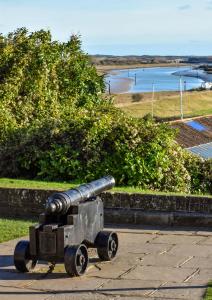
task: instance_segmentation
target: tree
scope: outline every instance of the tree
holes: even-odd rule
[[[81,44],[79,36],[73,35],[67,43],[60,43],[52,40],[50,32],[42,30],[28,34],[27,28],[21,28],[11,33],[6,36],[0,35],[0,119],[1,123],[0,128],[2,134],[7,128],[26,126],[36,121],[39,121],[45,118],[60,118],[63,109],[101,103],[102,101],[100,95],[104,89],[104,82],[103,77],[98,75],[94,66],[92,66],[88,57],[81,49]]]

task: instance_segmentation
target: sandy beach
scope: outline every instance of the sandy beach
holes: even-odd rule
[[[130,90],[132,83],[133,85],[134,80],[131,78],[119,78],[118,80],[114,80],[111,82],[110,83],[110,90],[111,94],[119,94],[126,93]],[[107,85],[107,89],[108,91],[108,87]]]
[[[163,67],[172,67],[187,66],[188,64],[179,63],[181,64],[172,63],[154,63],[152,64],[126,64],[120,65],[122,64],[116,65],[96,65],[96,68],[99,73],[106,74],[111,72],[112,71],[126,69],[146,68]]]

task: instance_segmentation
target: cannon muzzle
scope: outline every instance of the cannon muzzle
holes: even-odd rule
[[[89,182],[91,183],[81,185],[77,188],[71,189],[65,192],[53,194],[53,195],[49,197],[47,201],[45,210],[46,214],[66,214],[71,205],[75,203],[82,202],[87,200],[98,195],[99,194],[107,190],[112,188],[115,184],[115,179],[111,176],[106,176],[102,178],[95,181]]]

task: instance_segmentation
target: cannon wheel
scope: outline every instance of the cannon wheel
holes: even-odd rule
[[[14,264],[17,270],[23,273],[28,272],[33,269],[36,266],[37,260],[34,260],[30,259],[29,246],[29,241],[21,241],[17,243],[17,244],[14,251]]]
[[[116,255],[118,248],[118,237],[116,233],[115,232],[105,231],[101,231],[97,236],[95,244],[96,244],[97,248],[97,252],[100,259],[104,261],[109,261],[113,259]]]
[[[87,268],[88,262],[88,254],[87,247],[83,244],[75,246],[70,246],[66,248],[65,252],[64,261],[66,272],[71,276],[80,276],[84,274]]]

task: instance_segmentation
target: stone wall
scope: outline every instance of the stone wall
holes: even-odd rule
[[[181,196],[163,195],[136,194],[118,193],[106,192],[101,195],[105,209],[105,223],[127,224],[171,225],[208,226],[212,226],[212,198],[208,197]],[[43,210],[47,197],[57,191],[53,191],[26,189],[14,189],[0,188],[0,217],[24,217],[28,218],[33,217],[37,217]]]

